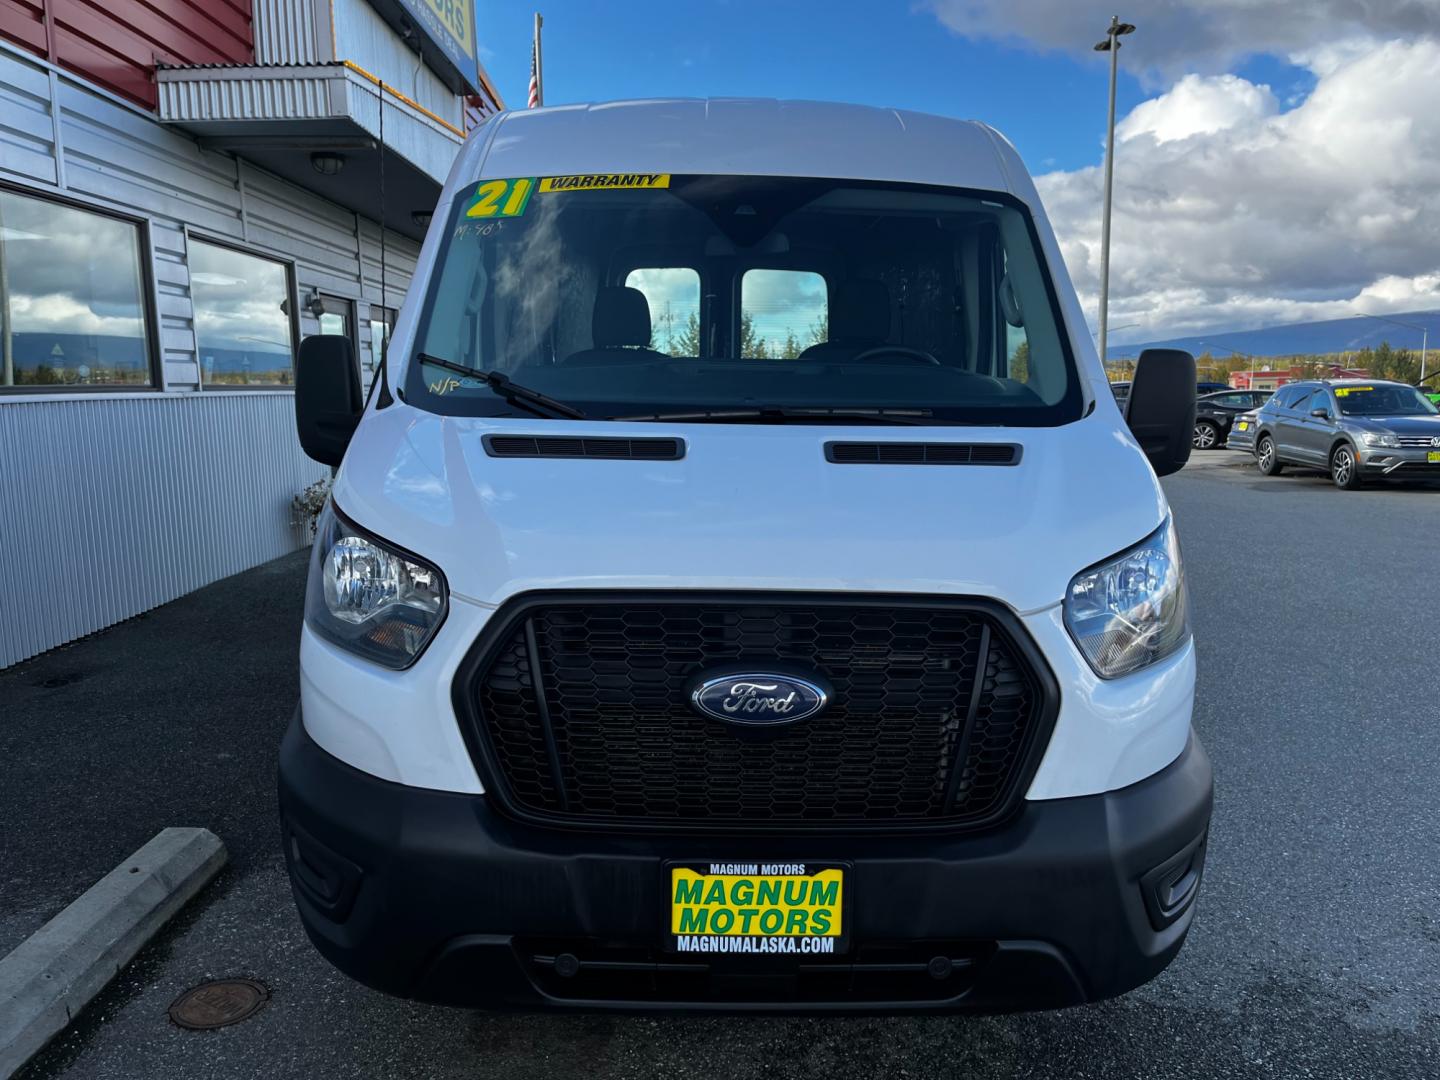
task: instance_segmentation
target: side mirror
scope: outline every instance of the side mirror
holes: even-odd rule
[[[299,346],[295,385],[295,398],[297,433],[303,450],[312,459],[325,465],[338,466],[361,417],[363,405],[359,372],[350,339],[339,335],[316,335],[304,339]]]
[[[1330,415],[1328,409],[1324,408],[1311,409],[1310,416],[1319,419],[1329,419]]]
[[[1139,356],[1133,377],[1125,413],[1127,423],[1158,476],[1165,476],[1178,471],[1188,462],[1191,450],[1196,414],[1196,363],[1191,353],[1169,349],[1145,349]]]

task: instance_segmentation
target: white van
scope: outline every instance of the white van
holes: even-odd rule
[[[300,709],[282,747],[280,778],[285,851],[300,914],[315,945],[345,973],[390,993],[450,1004],[641,1009],[987,1010],[1068,1005],[1121,993],[1157,975],[1179,951],[1195,910],[1211,808],[1211,766],[1191,730],[1194,656],[1176,531],[1157,477],[1184,465],[1193,432],[1195,362],[1183,352],[1142,355],[1124,417],[1114,401],[1037,194],[1014,148],[986,125],[900,111],[802,102],[662,100],[540,109],[497,116],[469,138],[444,189],[378,384],[363,404],[349,343],[320,336],[303,343],[297,374],[298,433],[312,458],[340,466],[314,549],[302,637]]]

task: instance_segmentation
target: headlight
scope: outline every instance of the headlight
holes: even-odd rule
[[[329,505],[318,522],[307,590],[305,618],[311,629],[337,645],[381,665],[400,670],[414,662],[434,634],[446,612],[446,585],[439,570],[360,532],[337,515]]]
[[[1080,573],[1070,583],[1064,604],[1064,620],[1070,634],[1096,673],[1105,679],[1123,676],[1173,653],[1189,639],[1188,600],[1178,545],[1172,523],[1169,519],[1145,541],[1102,564]]]
[[[1389,432],[1379,433],[1366,432],[1360,435],[1361,441],[1367,446],[1373,447],[1398,448],[1400,444],[1397,436]]]

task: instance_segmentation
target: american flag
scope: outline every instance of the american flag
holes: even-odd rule
[[[528,95],[528,108],[540,107],[541,101],[538,65],[538,40],[532,42],[532,57]]]

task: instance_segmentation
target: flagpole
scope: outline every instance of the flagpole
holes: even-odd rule
[[[540,13],[536,12],[534,18],[534,41],[538,105],[544,106],[543,75],[543,64],[541,40],[541,32],[543,24],[543,19]]]

